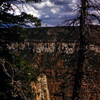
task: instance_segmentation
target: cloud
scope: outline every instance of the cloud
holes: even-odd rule
[[[60,12],[60,9],[58,8],[52,8],[51,11],[53,14]]]
[[[92,14],[99,16],[100,16],[100,11],[90,10],[89,13]]]
[[[75,10],[77,4],[81,4],[80,3],[79,1],[81,0],[42,0],[42,1],[37,3],[31,2],[30,3],[32,4],[26,4],[26,7],[24,4],[22,8],[22,4],[18,3],[17,4],[19,8],[23,11],[24,11],[29,14],[33,14],[31,15],[38,17],[40,19],[42,19],[42,26],[45,26],[47,23],[47,26],[56,26],[60,24],[66,20],[66,18],[69,19],[75,18],[77,13],[78,12],[73,12],[71,11]],[[99,14],[94,10],[92,9],[89,9],[90,13],[93,13],[97,15]],[[20,15],[20,10],[18,10],[15,6],[14,10],[15,8],[17,16],[19,13]],[[97,21],[93,21],[93,24],[99,23]],[[12,11],[9,12],[13,13]],[[99,1],[100,3],[100,0],[98,0]],[[14,8],[14,5],[13,6]]]
[[[12,6],[15,11],[14,15],[15,14],[16,15],[20,15],[22,11],[23,12],[27,12],[25,13],[30,14],[34,16],[39,18],[41,15],[38,10],[37,10],[33,7],[29,5],[31,4],[24,5],[20,4],[16,4],[18,5],[16,6],[12,4]],[[13,11],[9,11],[7,12],[13,13]]]
[[[24,9],[26,13],[27,13],[39,18],[41,17],[41,15],[38,10],[37,10],[31,6],[29,5],[26,6],[28,7]]]
[[[45,15],[44,18],[49,18],[49,15]]]
[[[24,5],[24,11],[29,14],[31,14],[41,19],[42,19],[42,25],[48,24],[46,25],[56,26],[62,23],[66,18],[66,17],[69,18],[73,18],[75,15],[76,14],[71,12],[74,8],[76,2],[77,4],[77,0],[42,0],[42,1],[37,3],[31,2],[31,4],[27,4],[26,7],[27,5],[27,9]],[[22,9],[22,5],[20,4],[17,5]],[[16,14],[19,14],[20,12],[21,11],[17,11]]]
[[[72,7],[71,4],[74,4],[72,3],[76,1],[74,0],[75,1],[71,0],[43,0],[43,1],[36,4],[34,2],[33,6],[35,10],[38,10],[38,13],[42,16],[38,17],[41,18],[43,20],[42,23],[47,23],[45,24],[54,26],[55,25],[56,26],[60,24],[64,21],[64,18],[65,20],[67,16],[67,18],[71,18],[76,14],[72,13],[70,15],[70,11],[72,11]]]
[[[33,6],[36,10],[42,10],[48,8],[50,8],[54,6],[51,2],[47,0],[47,1],[39,3],[34,3]]]

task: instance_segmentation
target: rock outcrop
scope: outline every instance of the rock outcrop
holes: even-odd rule
[[[24,41],[24,45],[23,43],[17,44],[19,43],[13,43],[9,46],[7,47],[10,49],[12,49],[16,51],[21,50],[28,50],[32,52],[30,53],[55,53],[60,52],[58,53],[72,54],[75,52],[77,52],[79,49],[79,43],[69,43],[55,42],[57,43],[53,42],[43,43],[42,42],[38,43],[33,42],[35,43],[29,43],[31,42]],[[92,51],[94,51],[98,53],[100,53],[100,46],[97,46],[93,44],[89,44],[91,45],[87,46],[89,50],[90,49]]]
[[[33,82],[31,82],[31,87],[35,90],[36,96],[36,100],[50,100],[49,95],[48,87],[47,83],[47,79],[45,74],[41,74],[37,79],[38,79],[38,83],[36,84]]]
[[[59,53],[57,53],[50,58],[50,55],[48,58],[50,59],[49,62],[48,62],[44,60],[48,60],[47,59],[46,55],[44,52],[43,54],[39,53],[36,58],[38,61],[39,70],[40,70],[47,76],[47,80],[48,88],[49,92],[50,100],[72,100],[73,90],[75,74],[75,70],[76,70],[72,64],[70,63],[73,63],[67,60],[69,60],[70,56],[73,58],[74,56],[75,58],[74,54],[73,57],[70,54],[69,57],[69,58],[64,58],[65,56],[68,57],[68,55],[63,55],[63,57],[61,57],[62,55]],[[100,68],[95,68],[98,66],[90,67],[92,62],[91,63],[89,62],[90,64],[88,68],[87,66],[84,70],[84,75],[82,79],[82,83],[81,88],[83,90],[81,94],[82,99],[81,100],[99,100],[100,98],[99,92],[100,90]],[[42,64],[42,56],[44,56],[43,61],[45,63],[49,63],[50,65],[50,67],[48,68],[44,68]],[[85,94],[87,95],[84,96],[84,94]],[[92,56],[91,54],[90,58]],[[44,59],[45,57],[46,59]],[[99,61],[98,59],[97,61]],[[96,62],[96,59],[95,60]],[[87,63],[88,65],[88,62]],[[84,98],[85,96],[85,99]]]

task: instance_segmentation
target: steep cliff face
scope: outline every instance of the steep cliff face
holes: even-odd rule
[[[50,100],[49,96],[49,92],[48,88],[47,79],[45,74],[41,74],[37,79],[38,79],[38,83],[36,85],[33,81],[31,84],[31,87],[35,90],[36,96],[36,100]]]
[[[44,43],[40,42],[38,43],[32,42],[24,41],[24,45],[23,43],[17,44],[19,43],[12,43],[10,46],[8,45],[9,50],[10,49],[12,49],[16,51],[21,50],[29,50],[29,52],[34,53],[56,53],[54,52],[58,53],[56,52],[62,53],[62,52],[66,54],[73,54],[73,53],[78,51],[79,49],[79,43],[66,43],[58,42],[54,43],[56,42]],[[90,43],[89,48],[91,51],[96,51],[94,52],[100,53],[100,46],[97,46],[93,44],[91,44]]]
[[[70,66],[69,68],[68,66],[70,62],[69,58],[70,58],[71,55],[64,55],[60,53],[52,54],[38,53],[40,54],[37,54],[36,58],[33,59],[36,59],[38,66],[39,70],[40,70],[47,76],[47,80],[48,88],[50,96],[50,100],[68,100],[66,99],[71,100],[70,99],[68,99],[72,97],[73,87],[73,83],[74,75],[73,77],[74,72],[74,68]],[[63,99],[64,97],[65,99]],[[51,55],[53,56],[50,56]],[[74,58],[74,55],[73,56]]]
[[[75,55],[63,55],[59,53],[53,54],[50,58],[51,53],[47,58],[47,54],[45,53],[40,53],[36,55],[36,58],[39,70],[43,71],[47,77],[47,81],[48,87],[49,92],[50,100],[72,100],[73,88],[74,84],[75,70],[75,63],[77,67],[77,63],[75,62],[74,62],[74,66],[72,61],[74,60],[76,61],[77,55],[75,58]],[[93,62],[91,59],[91,62],[88,60],[84,63],[89,65],[84,69],[84,75],[83,77],[81,86],[82,92],[81,94],[82,100],[99,100],[100,98],[99,92],[100,88],[100,76],[99,59],[96,59],[96,55],[94,56],[95,60],[95,62]],[[98,63],[99,64],[95,65],[94,64],[96,61],[98,61]],[[38,100],[41,100],[38,98],[42,98],[37,95]],[[43,80],[40,75],[39,80],[40,82],[41,78]],[[41,81],[41,83],[45,83],[45,81]],[[37,94],[39,93],[39,89],[38,88]],[[92,55],[88,57],[94,57]],[[98,68],[96,68],[97,66],[98,65]],[[36,86],[38,87],[41,85]],[[40,86],[44,87],[43,85]],[[41,92],[41,87],[40,90]],[[42,93],[44,96],[43,92]],[[85,94],[87,95],[82,95]],[[94,67],[92,66],[94,65]],[[48,60],[49,59],[51,60]],[[47,67],[48,66],[50,67]],[[91,66],[93,67],[90,67]]]

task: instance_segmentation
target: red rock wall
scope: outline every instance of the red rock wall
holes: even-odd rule
[[[72,99],[73,90],[74,80],[75,70],[74,72],[74,67],[72,66],[69,67],[68,70],[65,68],[64,63],[65,60],[59,58],[55,64],[50,68],[46,69],[43,67],[40,68],[41,71],[46,74],[47,78],[48,87],[50,95],[50,100],[72,100],[71,97]],[[89,70],[88,66],[85,70],[83,68],[84,74],[84,75],[82,79],[81,91],[80,94],[81,100],[100,100],[100,69],[94,68],[90,68]],[[42,65],[41,64],[40,62],[42,62],[41,60],[41,56],[44,55],[43,52],[42,54],[38,54],[37,59],[38,57],[37,61],[38,59],[38,64]],[[55,56],[52,57],[49,63],[53,62],[58,57],[59,53],[56,53]],[[46,64],[46,59],[44,59],[44,60]],[[68,67],[67,65],[66,67]]]

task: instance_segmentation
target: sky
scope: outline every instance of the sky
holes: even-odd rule
[[[51,27],[60,25],[60,26],[62,25],[63,26],[62,22],[63,22],[67,19],[65,18],[70,19],[76,17],[76,12],[72,12],[76,7],[76,6],[79,2],[79,0],[43,0],[37,3],[31,2],[25,5],[26,4],[21,5],[23,4],[17,4],[17,5],[21,10],[22,11],[27,12],[25,13],[32,14],[34,16],[40,18],[38,19],[42,19],[42,25],[40,26],[45,27],[47,24],[47,26],[51,26]],[[13,5],[12,4],[13,8],[16,10],[16,15],[20,14],[20,10]],[[93,23],[96,24],[95,20]],[[91,12],[93,12],[92,10]],[[94,12],[95,14],[95,11]]]
[[[17,5],[21,10],[22,11],[27,12],[25,13],[32,14],[34,16],[40,18],[38,19],[42,19],[42,25],[40,26],[45,27],[47,24],[47,26],[51,26],[51,27],[55,26],[62,25],[62,21],[63,23],[65,19],[68,18],[72,18],[75,16],[75,12],[73,13],[72,11],[75,7],[76,2],[77,4],[77,0],[43,0],[37,3],[31,2],[27,4],[22,6],[22,4],[17,4]],[[19,15],[20,13],[20,11],[16,6],[12,5],[13,7],[16,11],[16,13],[14,14]]]

